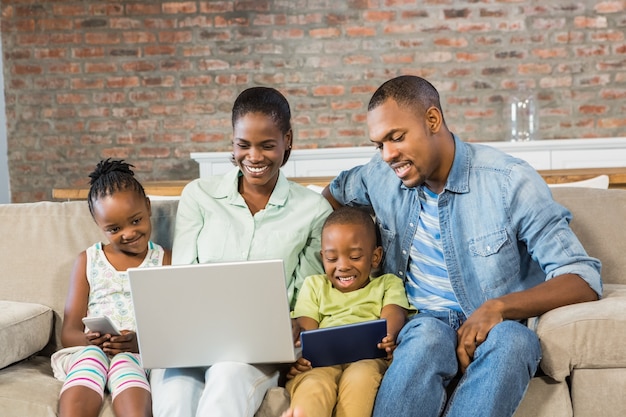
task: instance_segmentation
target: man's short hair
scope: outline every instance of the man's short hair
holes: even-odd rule
[[[369,112],[384,103],[387,99],[392,99],[400,105],[404,105],[424,112],[431,107],[436,107],[443,114],[440,102],[440,97],[436,88],[428,81],[418,76],[404,75],[389,80],[382,84],[375,92],[369,102],[368,107]]]

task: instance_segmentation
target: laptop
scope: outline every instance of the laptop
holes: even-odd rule
[[[129,268],[128,272],[136,321],[138,342],[142,364],[145,369],[160,368],[210,366],[216,362],[233,361],[253,364],[272,363],[291,363],[296,361],[299,349],[294,348],[288,299],[282,260],[253,261],[140,268]]]
[[[302,356],[311,362],[311,367],[327,366],[353,362],[363,359],[369,359],[387,357],[387,352],[376,347],[387,334],[387,326],[386,319],[380,319],[363,322],[300,332],[302,351]]]

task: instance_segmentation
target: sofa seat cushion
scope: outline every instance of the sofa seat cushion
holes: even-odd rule
[[[63,383],[53,377],[49,357],[43,356],[34,356],[26,360],[8,367],[0,372],[0,417],[23,417],[27,416],[48,417],[56,417],[58,408],[58,397]],[[109,394],[107,396],[99,417],[114,417]]]
[[[555,309],[541,316],[537,325],[537,333],[540,339],[543,352],[541,367],[546,374],[558,381],[563,381],[571,372],[575,368],[615,368],[626,367],[626,331],[626,314],[624,314],[624,305],[626,305],[626,285],[616,284],[605,284],[603,298],[598,301],[570,305]]]
[[[53,321],[52,309],[41,304],[0,300],[0,353],[0,369],[18,361],[22,360],[42,350],[50,339],[52,331]]]

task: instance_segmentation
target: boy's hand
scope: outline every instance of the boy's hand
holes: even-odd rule
[[[387,336],[383,338],[381,342],[377,346],[378,348],[386,351],[387,353],[387,359],[392,359],[393,353],[396,347],[395,339],[390,335],[388,334]]]
[[[137,340],[135,332],[127,330],[122,330],[121,335],[117,336],[111,336],[109,340],[104,343],[102,347],[104,352],[111,356],[115,355],[122,352],[126,352],[139,353]]]
[[[300,333],[302,330],[297,320],[298,319],[291,319],[292,329],[292,336],[295,346],[299,346],[300,340]]]
[[[312,369],[311,364],[309,361],[301,357],[295,362],[289,371],[287,375],[286,374],[287,379],[292,379],[297,375]]]

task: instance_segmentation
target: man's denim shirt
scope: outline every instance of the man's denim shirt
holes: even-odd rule
[[[576,274],[583,278],[600,297],[602,293],[600,261],[588,255],[570,228],[571,213],[553,200],[550,190],[539,174],[527,163],[488,146],[465,143],[455,136],[455,157],[446,184],[438,200],[441,243],[450,280],[460,305],[467,316],[487,300],[530,288],[548,279],[565,274]],[[330,183],[330,190],[335,199],[344,205],[371,206],[375,213],[385,253],[381,273],[393,273],[405,279],[411,246],[420,212],[419,197],[423,194],[422,187],[406,188],[389,166],[377,154],[366,164],[343,172]]]

